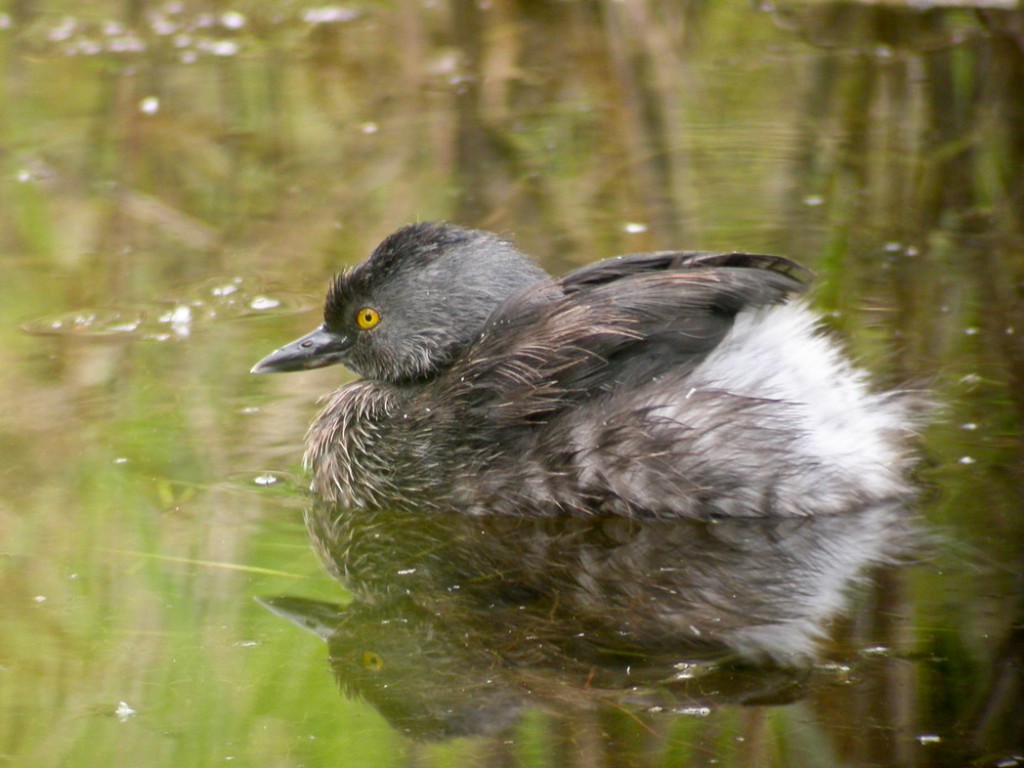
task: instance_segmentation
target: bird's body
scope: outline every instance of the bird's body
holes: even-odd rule
[[[907,439],[912,429],[903,395],[872,392],[864,376],[818,328],[816,315],[801,300],[803,269],[788,260],[769,256],[672,252],[618,257],[581,268],[559,279],[550,278],[506,242],[492,235],[445,225],[422,224],[404,228],[387,239],[365,263],[338,277],[328,296],[323,327],[274,353],[253,370],[290,370],[342,362],[367,377],[335,390],[308,432],[306,460],[315,494],[344,506],[509,515],[607,514],[655,518],[782,517],[838,513],[909,498]]]

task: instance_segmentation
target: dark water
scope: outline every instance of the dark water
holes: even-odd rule
[[[999,4],[958,8],[842,3],[767,6],[649,1],[322,5],[299,3],[63,3],[52,0],[0,8],[0,759],[18,766],[168,765],[1011,766],[1024,763],[1024,13]],[[316,399],[346,376],[337,369],[265,380],[247,375],[255,359],[314,325],[325,280],[403,222],[438,217],[508,233],[554,273],[614,253],[664,248],[733,249],[790,255],[817,271],[814,304],[881,383],[929,387],[940,409],[922,436],[919,507],[801,524],[645,524],[620,521],[477,521],[346,515],[310,506],[297,460]],[[323,570],[304,527],[304,510],[321,556],[345,587]]]

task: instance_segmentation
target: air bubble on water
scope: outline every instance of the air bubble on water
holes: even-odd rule
[[[193,315],[191,307],[182,304],[175,307],[161,316],[160,322],[170,324],[172,332],[179,336],[188,336],[190,333],[190,327]]]
[[[708,717],[711,713],[711,708],[704,706],[695,706],[691,707],[686,707],[674,708],[670,711],[674,714],[695,717]]]
[[[222,26],[228,29],[237,30],[243,28],[246,23],[246,18],[242,13],[235,11],[227,11],[221,15],[220,21]]]
[[[107,45],[107,51],[114,53],[140,53],[145,51],[147,47],[145,42],[140,38],[130,34],[111,39]]]
[[[280,301],[264,296],[257,296],[252,299],[249,305],[252,310],[262,311],[279,307],[282,303]]]
[[[234,40],[221,40],[205,41],[199,45],[204,50],[215,56],[224,57],[230,57],[236,55],[239,51],[239,45]]]
[[[141,100],[139,104],[139,108],[142,113],[147,115],[151,115],[155,114],[159,111],[160,103],[158,98],[154,96],[150,96]]]
[[[680,662],[673,665],[676,671],[673,677],[676,680],[680,680],[691,679],[695,677],[696,672],[698,665],[686,662]]]
[[[626,222],[623,226],[623,230],[629,234],[640,234],[648,231],[648,227],[647,224],[640,222]]]
[[[178,24],[168,19],[164,16],[159,14],[155,14],[150,17],[150,28],[156,35],[164,37],[175,33],[179,28]]]
[[[237,292],[242,279],[236,277],[231,282],[224,285],[214,287],[211,292],[213,296],[227,296]]]
[[[47,35],[48,39],[52,42],[61,42],[69,39],[77,28],[77,23],[75,19],[71,17],[65,17],[58,25],[50,29]]]
[[[126,702],[124,701],[120,701],[115,709],[115,714],[120,721],[124,722],[137,714],[137,711]]]
[[[318,8],[311,8],[304,11],[302,15],[303,20],[307,23],[316,25],[320,24],[341,23],[353,20],[358,17],[358,13],[353,10],[344,8],[337,6],[326,6]]]
[[[98,43],[92,40],[86,39],[82,39],[77,42],[77,45],[67,51],[69,54],[74,55],[94,56],[102,52],[102,46]]]
[[[131,333],[135,331],[141,326],[141,319],[133,319],[123,322],[114,322],[107,326],[104,330],[109,333],[113,333],[117,334],[124,333]]]

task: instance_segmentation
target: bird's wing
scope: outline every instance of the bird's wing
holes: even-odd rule
[[[813,277],[810,270],[787,258],[769,255],[734,252],[662,251],[658,252],[629,254],[606,259],[577,269],[563,276],[558,282],[564,292],[568,294],[591,287],[612,282],[638,274],[687,270],[701,270],[719,267],[753,270],[763,270],[787,276],[793,280],[791,292],[803,290]]]
[[[775,304],[806,288],[803,268],[785,259],[769,256],[675,252],[633,255],[604,261],[575,271],[560,280],[541,283],[508,300],[491,318],[481,337],[452,369],[450,383],[459,391],[451,393],[475,416],[509,425],[539,419],[601,393],[646,383],[663,374],[684,375],[697,366],[730,330],[735,315],[744,308]]]

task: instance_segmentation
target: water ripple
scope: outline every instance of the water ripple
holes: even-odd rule
[[[159,341],[188,337],[196,328],[220,321],[262,316],[276,316],[300,313],[316,305],[316,300],[306,295],[266,290],[237,276],[205,281],[188,289],[181,297],[167,301],[119,307],[87,308],[33,319],[22,324],[21,329],[28,334],[88,337],[126,336]]]

